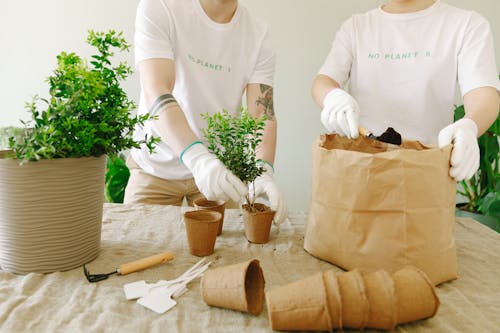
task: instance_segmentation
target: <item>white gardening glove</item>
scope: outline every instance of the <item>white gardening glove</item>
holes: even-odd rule
[[[328,92],[323,101],[324,106],[321,115],[321,120],[326,129],[331,133],[334,132],[352,139],[358,137],[359,133],[358,129],[359,123],[359,116],[360,110],[358,104],[354,98],[346,92],[340,88],[336,88]]]
[[[467,118],[463,118],[442,129],[439,134],[438,139],[438,143],[440,148],[450,144],[453,144],[450,163],[451,167],[449,173],[451,177],[458,181],[468,179],[472,177],[478,169],[479,166],[480,152],[477,139],[478,129],[476,123],[471,119]]]
[[[219,200],[226,201],[230,199],[238,203],[248,192],[247,186],[229,170],[224,165],[214,154],[209,152],[205,146],[199,142],[187,147],[181,155],[181,160],[192,173],[196,184],[201,193],[209,200]]]
[[[249,184],[249,196],[252,198],[262,197],[269,201],[270,208],[275,211],[274,222],[276,225],[280,225],[286,218],[288,213],[285,200],[283,195],[278,188],[273,178],[274,171],[271,165],[263,161],[259,161],[259,166],[262,166],[265,170],[263,174],[256,178],[254,182]]]

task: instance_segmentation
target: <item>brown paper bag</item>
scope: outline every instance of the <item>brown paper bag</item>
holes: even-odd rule
[[[394,271],[408,265],[413,265],[424,271],[435,285],[456,278],[457,274],[456,251],[453,233],[456,183],[448,176],[451,146],[440,149],[424,146],[418,142],[404,141],[400,149],[388,149],[388,144],[363,137],[353,140],[335,135],[322,135],[313,146],[313,168],[312,191],[304,244],[305,250],[315,256],[348,270],[359,268],[371,270],[383,269]]]

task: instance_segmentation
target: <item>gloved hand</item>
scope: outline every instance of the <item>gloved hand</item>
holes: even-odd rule
[[[355,99],[345,91],[339,88],[336,88],[328,92],[323,101],[324,106],[321,115],[321,120],[326,129],[330,132],[334,132],[352,139],[358,137],[359,116],[360,110],[358,105]]]
[[[270,208],[275,211],[274,222],[276,225],[280,225],[286,218],[288,213],[285,200],[282,194],[274,181],[273,176],[274,172],[272,166],[266,162],[262,161],[258,163],[265,169],[263,174],[255,179],[254,183],[249,183],[249,194],[250,198],[254,198],[263,197],[269,201]]]
[[[440,148],[453,143],[453,148],[450,161],[451,165],[449,174],[457,181],[471,178],[477,170],[479,165],[480,152],[477,139],[478,129],[476,123],[471,119],[467,118],[463,118],[442,129],[438,136],[438,144]]]
[[[247,186],[229,170],[222,163],[214,154],[210,153],[207,149],[200,141],[186,148],[181,155],[181,160],[192,173],[196,184],[201,193],[209,200],[221,200],[226,201],[230,199],[236,202],[240,202],[242,197],[244,197],[248,192]]]

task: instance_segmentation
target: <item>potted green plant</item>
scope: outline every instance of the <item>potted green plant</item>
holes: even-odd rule
[[[110,31],[106,33],[90,31],[86,42],[97,49],[90,62],[73,53],[62,52],[57,57],[57,67],[47,79],[49,86],[49,97],[45,99],[36,96],[27,104],[32,120],[24,123],[23,136],[19,139],[12,136],[9,141],[10,151],[2,151],[0,160],[0,262],[3,270],[19,273],[38,272],[42,273],[74,268],[94,259],[99,251],[102,215],[106,155],[113,156],[122,150],[146,144],[151,150],[158,139],[146,137],[137,141],[132,137],[134,126],[143,124],[149,119],[148,115],[131,117],[130,113],[135,107],[134,102],[128,98],[120,84],[132,71],[124,62],[114,66],[111,61],[114,49],[125,51],[130,48],[120,32]]]
[[[264,168],[259,165],[256,155],[256,149],[262,141],[262,137],[265,124],[266,117],[255,118],[250,115],[246,109],[242,108],[240,111],[233,115],[226,110],[213,114],[204,114],[203,116],[207,123],[207,127],[202,131],[208,143],[208,149],[217,156],[220,161],[236,176],[244,183],[250,186],[254,186],[254,180],[264,172]],[[265,205],[254,201],[257,199],[249,194],[246,197],[246,203],[242,205],[244,214],[245,230],[245,235],[250,242],[257,243],[266,243],[269,238],[269,233],[275,212]]]
[[[459,194],[467,199],[466,203],[457,205],[457,216],[469,216],[499,232],[500,232],[500,152],[499,146],[500,130],[500,114],[490,128],[482,135],[478,138],[478,142],[480,150],[480,163],[478,171],[471,179],[460,182],[460,187],[457,191]],[[463,104],[455,108],[454,115],[455,121],[463,117],[465,113]]]
[[[18,127],[8,126],[9,127],[4,127],[0,128],[0,151],[3,150],[8,150],[9,148],[9,141],[11,137],[12,139],[17,141],[21,139],[23,134],[23,129]]]

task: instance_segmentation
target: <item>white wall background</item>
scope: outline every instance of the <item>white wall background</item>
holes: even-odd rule
[[[310,98],[310,88],[312,80],[327,54],[335,32],[342,22],[353,13],[366,11],[384,3],[380,0],[240,0],[254,14],[270,24],[277,53],[277,66],[275,92],[275,108],[279,122],[276,167],[276,178],[286,196],[290,210],[306,210],[309,204],[311,173],[311,146],[314,140],[323,130],[319,120],[319,111]],[[101,30],[113,29],[122,31],[129,42],[133,40],[135,10],[139,0],[1,0],[0,12],[0,126],[19,125],[19,119],[27,119],[28,115],[24,109],[24,104],[35,94],[47,96],[47,86],[44,81],[55,65],[55,57],[61,50],[72,51],[88,56],[90,51],[85,42],[88,29]],[[494,35],[497,52],[497,65],[500,65],[500,0],[446,0],[449,4],[478,11],[490,21]],[[139,94],[139,77],[135,74],[124,84],[129,96],[137,101]],[[131,52],[124,58],[133,65],[133,56]]]

